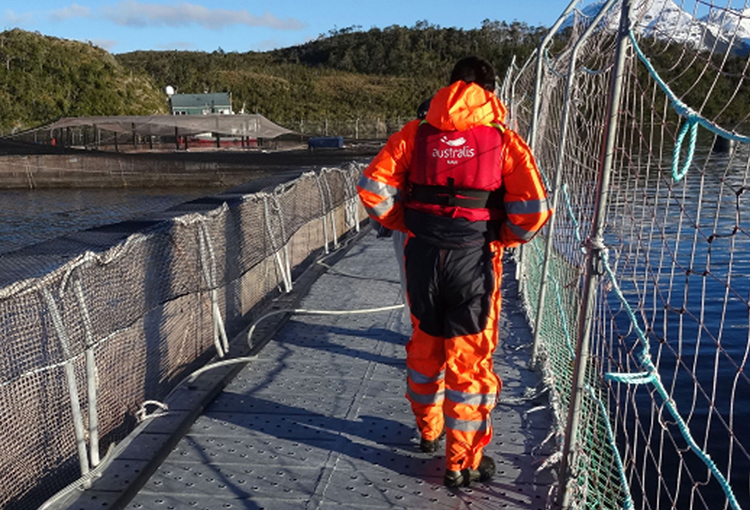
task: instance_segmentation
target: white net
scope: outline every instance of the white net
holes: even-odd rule
[[[0,323],[4,348],[0,357],[0,462],[0,508],[34,508],[91,468],[113,443],[123,438],[135,425],[136,413],[145,400],[161,400],[184,376],[227,348],[224,332],[231,338],[253,319],[264,302],[291,284],[291,271],[318,250],[325,249],[359,227],[361,212],[354,184],[361,169],[356,165],[306,174],[289,183],[252,194],[227,194],[190,202],[166,219],[127,222],[88,231],[0,257]]]
[[[523,286],[531,318],[538,327],[539,351],[548,382],[555,388],[560,444],[564,444],[574,365],[583,331],[589,330],[591,347],[581,391],[582,405],[575,422],[569,501],[575,508],[750,508],[750,405],[750,378],[747,373],[750,273],[746,254],[750,244],[744,200],[750,174],[748,65],[750,50],[750,11],[736,8],[731,2],[635,0],[630,11],[630,31],[624,30],[625,49],[609,185],[599,195],[596,190],[604,171],[604,147],[616,60],[621,2],[608,2],[609,12],[596,20],[605,3],[576,2],[540,54],[539,115],[531,136],[539,163],[556,195],[555,224],[521,253]],[[511,110],[522,134],[532,125],[535,62],[515,74]],[[587,274],[596,282],[590,330],[580,323]],[[605,203],[602,230],[596,230],[596,209]],[[540,288],[546,290],[540,309]]]

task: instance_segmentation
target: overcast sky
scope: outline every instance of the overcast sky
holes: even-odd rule
[[[306,0],[280,0],[269,2],[244,2],[233,0],[191,0],[186,2],[153,0],[80,0],[74,3],[46,0],[3,0],[0,6],[0,27],[4,30],[19,28],[48,35],[93,43],[114,53],[142,50],[174,49],[212,51],[221,48],[225,51],[262,51],[304,43],[335,28],[360,26],[365,29],[395,25],[412,26],[418,21],[425,20],[440,27],[479,28],[484,19],[512,22],[516,20],[533,25],[550,26],[568,4],[569,0],[470,0],[465,2],[437,0],[322,1]]]

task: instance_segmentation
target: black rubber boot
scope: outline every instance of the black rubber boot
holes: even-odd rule
[[[420,442],[420,450],[425,453],[435,453],[439,449],[439,445],[440,441],[444,438],[446,433],[444,428],[443,430],[437,438],[433,440],[427,440],[422,438]]]
[[[473,482],[479,481],[481,482],[486,481],[492,478],[496,471],[496,465],[492,458],[485,455],[482,458],[477,469],[466,469],[459,471],[455,471],[447,470],[444,477],[444,485],[450,488],[467,487]]]

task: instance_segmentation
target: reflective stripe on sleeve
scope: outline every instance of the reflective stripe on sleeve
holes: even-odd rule
[[[407,393],[410,399],[415,402],[419,404],[429,405],[430,404],[435,404],[443,400],[445,396],[445,392],[442,390],[436,393],[432,394],[420,394],[415,392],[409,387],[407,389]]]
[[[377,181],[370,178],[363,174],[359,179],[358,186],[363,189],[371,192],[385,198],[388,197],[398,197],[400,194],[400,189],[382,182]]]
[[[508,220],[507,225],[513,234],[524,241],[528,241],[534,237],[535,232],[531,232],[524,229],[516,225],[509,221]]]
[[[479,405],[495,405],[497,398],[497,393],[487,394],[479,394],[459,392],[454,390],[446,390],[446,397],[451,401],[458,404]]]
[[[365,205],[365,209],[368,213],[370,215],[377,218],[381,217],[389,211],[394,205],[394,199],[391,197],[389,197],[376,204],[371,207]]]
[[[445,369],[432,377],[427,376],[410,368],[407,368],[407,375],[410,380],[418,384],[426,384],[436,382],[444,379],[445,373]]]
[[[503,203],[507,214],[524,214],[545,213],[549,211],[548,199],[542,199],[540,200],[516,201],[510,201]]]
[[[445,418],[445,427],[456,431],[471,432],[482,431],[487,429],[487,420],[464,420],[451,417],[446,415]]]

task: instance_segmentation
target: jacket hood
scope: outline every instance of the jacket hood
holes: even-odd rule
[[[426,121],[437,128],[444,131],[464,131],[482,125],[487,125],[491,123],[503,123],[507,112],[506,108],[495,95],[476,84],[457,81],[447,87],[439,90],[431,100],[430,107],[426,117]]]

